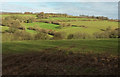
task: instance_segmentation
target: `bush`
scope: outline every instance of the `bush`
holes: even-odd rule
[[[93,34],[96,38],[118,38],[119,37],[118,32],[118,30],[107,29],[103,32],[97,32]]]
[[[107,17],[99,16],[94,18],[102,20],[108,20],[108,18]]]
[[[27,16],[21,17],[23,16],[9,16],[5,17],[2,21],[4,26],[5,25],[8,26],[11,22],[10,21],[16,20],[20,22],[20,23],[24,22],[27,23],[31,23],[35,21],[35,17]],[[9,24],[8,25],[8,23],[9,23]]]
[[[26,29],[32,30],[36,30],[34,31],[38,30],[34,27],[29,27]]]
[[[14,35],[14,40],[32,40],[33,38],[31,34],[27,32],[22,30],[23,31],[18,31],[20,30],[16,31],[13,35]]]
[[[73,34],[69,34],[67,38],[68,39],[83,39],[92,38],[92,36],[88,35],[90,34],[79,32],[77,32]]]
[[[53,39],[57,40],[61,39],[65,39],[66,34],[64,33],[66,32],[56,32],[54,35]]]
[[[57,21],[52,21],[51,23],[54,24],[59,25],[61,24]]]
[[[5,33],[1,34],[4,36],[2,37],[3,39],[1,40],[5,41],[9,41],[7,40],[11,41],[14,40],[12,41],[17,40],[33,40],[34,38],[31,34],[26,32],[27,31],[21,30],[23,31],[17,30],[13,33]]]
[[[75,33],[74,38],[75,39],[85,39],[90,38],[90,35],[86,33],[77,32],[79,33]]]
[[[12,27],[17,28],[21,26],[20,22],[18,21],[20,20],[13,20],[11,24]]]
[[[13,40],[14,36],[13,38],[13,34],[9,33],[2,33],[2,41],[9,41]]]
[[[67,27],[72,27],[72,26],[69,22],[68,24],[64,23],[59,23],[60,27],[58,28]]]
[[[109,37],[110,38],[118,38],[119,37],[118,32],[118,30],[114,30],[110,32]]]
[[[13,20],[8,20],[2,19],[2,26],[9,26],[10,28],[12,21]]]
[[[34,38],[36,40],[43,40],[50,39],[50,38],[47,34],[40,32],[36,34]]]
[[[111,31],[112,29],[110,26],[106,28],[106,31]]]
[[[26,20],[23,21],[26,23],[32,23],[36,20],[35,19],[34,17],[27,17]]]
[[[7,26],[12,27],[10,26],[15,27],[16,27],[16,28],[20,26],[21,26],[20,21],[19,20],[15,20],[8,18],[10,19],[6,18],[8,19],[3,19],[2,22],[2,26]]]
[[[13,27],[9,27],[8,31],[7,29],[6,32],[11,33],[13,33],[19,29]]]
[[[18,30],[19,27],[21,27],[21,25],[19,21],[17,20],[13,20],[10,24],[10,26],[8,30],[6,30],[6,32],[11,33],[13,33]]]
[[[24,18],[20,16],[16,16],[12,15],[14,16],[8,16],[3,19],[7,21],[12,20],[20,20],[18,21],[22,22]]]
[[[49,30],[48,33],[49,35],[53,35],[54,36],[55,35],[55,31],[53,30]]]
[[[105,32],[97,32],[95,33],[92,34],[96,37],[94,38],[109,38],[109,34]]]
[[[25,30],[25,27],[21,26],[19,27],[18,28],[18,29],[23,30]]]
[[[74,38],[74,34],[69,34],[67,38],[68,39],[73,39]]]
[[[40,19],[45,18],[49,18],[49,16],[43,12],[42,12],[38,14],[37,17],[38,18]]]
[[[83,25],[79,26],[78,27],[88,28],[86,27],[88,26]]]

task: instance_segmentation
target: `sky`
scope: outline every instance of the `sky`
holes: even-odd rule
[[[65,13],[71,15],[77,16],[82,15],[99,16],[103,16],[115,19],[118,19],[118,2],[77,2],[77,0],[73,2],[38,2],[40,1],[36,2],[11,2],[7,1],[9,2],[2,2],[2,5],[0,11],[7,12],[38,12],[53,13]]]
[[[2,2],[118,2],[120,0],[0,0]]]

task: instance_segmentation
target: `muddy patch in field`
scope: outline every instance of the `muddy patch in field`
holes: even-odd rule
[[[21,54],[3,54],[3,67],[2,72],[3,70],[3,75],[93,75],[97,74],[104,75],[114,75],[118,74],[119,70],[118,67],[118,58],[117,56],[113,56],[104,54],[91,54],[87,53],[85,54],[80,53],[74,54],[76,53],[70,54],[64,54],[63,52],[57,51],[57,53],[52,53],[49,51],[45,51],[41,52],[37,52]],[[54,47],[53,50],[54,52]]]

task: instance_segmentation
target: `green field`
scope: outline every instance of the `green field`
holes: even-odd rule
[[[86,18],[73,18],[61,17],[51,17],[48,19],[37,19],[40,20],[47,20],[52,21],[56,20],[54,21],[59,20],[63,20],[61,21],[65,20],[63,21],[70,20],[80,21],[83,20],[96,20],[98,19]]]
[[[92,35],[93,33],[98,32],[102,32],[101,29],[106,29],[108,27],[114,28],[112,29],[118,28],[118,22],[109,21],[105,20],[101,20],[89,18],[74,18],[60,17],[51,17],[47,19],[37,19],[37,21],[42,20],[55,21],[56,21],[56,20],[61,22],[59,23],[72,24],[70,25],[75,25],[78,27],[67,27],[60,29],[56,27],[58,27],[61,25],[50,24],[41,22],[27,23],[21,23],[21,25],[27,27],[25,28],[32,27],[37,27],[47,29],[58,30],[56,31],[65,32],[67,34],[78,32],[82,32],[87,33]],[[27,15],[23,14],[24,15],[20,14],[15,14],[18,16],[34,16],[35,18],[35,15],[29,14],[25,14]],[[34,33],[35,33],[35,31],[27,30],[26,28],[27,32]],[[6,28],[2,27],[3,29],[3,31],[7,29],[8,28],[4,27]],[[4,17],[9,16],[11,15],[2,15]],[[86,27],[87,28],[81,27],[78,26],[82,26],[82,25]],[[68,21],[70,20],[76,20],[74,21]],[[88,20],[86,21],[83,20]],[[94,20],[96,21],[93,21]],[[68,22],[65,22],[66,21]]]
[[[4,42],[2,43],[3,49],[3,53],[18,53],[33,52],[37,52],[35,51],[39,52],[45,49],[50,48],[59,47],[56,49],[60,50],[58,49],[64,50],[64,52],[71,51],[75,53],[78,52],[84,52],[82,53],[86,52],[99,53],[108,53],[117,54],[118,52],[118,39],[103,39],[93,40],[89,40],[85,39],[87,40],[43,40],[39,41],[41,40],[35,41],[36,40],[30,41],[20,41],[8,42]]]
[[[33,23],[23,23],[24,26],[28,28],[29,27],[38,27],[46,29],[49,29],[56,30],[59,25],[50,24],[46,23],[39,22],[35,22]]]
[[[77,25],[78,27],[67,27],[61,29],[57,28],[59,25],[44,23],[39,22],[31,23],[26,23],[22,24],[25,25],[27,27],[33,26],[32,27],[34,26],[35,28],[35,26],[46,29],[50,29],[55,30],[61,32],[65,32],[67,35],[71,33],[79,32],[91,34],[91,35],[96,32],[102,32],[101,29],[106,29],[107,27],[111,27],[113,29],[118,28],[118,22],[103,21],[77,21],[73,22],[61,22],[64,23],[69,23],[73,25]],[[82,25],[84,25],[88,28],[81,27],[78,26],[81,26]]]
[[[88,28],[80,27],[73,27],[67,28],[60,30],[68,33],[80,32],[84,32],[90,34],[92,34],[96,32],[102,32],[101,29],[106,29],[107,27],[111,27],[113,29],[118,28],[118,22],[102,21],[77,21],[75,22],[62,22],[65,23],[69,23],[73,25],[81,26],[82,25],[86,26]]]
[[[9,29],[9,27],[5,26],[0,26],[3,32],[4,31]]]

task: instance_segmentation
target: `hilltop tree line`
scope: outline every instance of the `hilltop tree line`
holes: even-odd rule
[[[91,16],[85,15],[73,16],[65,14],[57,13],[51,13],[37,12],[36,13],[30,12],[23,12],[25,13],[17,12],[12,13],[14,12],[1,12],[1,14],[33,14],[37,16],[39,18],[43,18],[56,17],[64,17],[77,18],[93,18],[101,20],[106,20],[119,22],[120,20],[114,19],[109,19],[108,17],[100,16]]]

